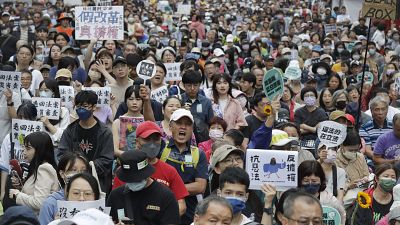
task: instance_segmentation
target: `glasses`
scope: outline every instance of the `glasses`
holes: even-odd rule
[[[223,160],[223,162],[229,164],[233,164],[235,160],[238,164],[239,163],[243,162],[243,159],[239,156],[235,157],[230,157]]]
[[[95,194],[91,191],[85,191],[77,190],[73,190],[71,194],[72,194],[72,196],[76,198],[80,198],[82,196],[85,198],[83,199],[88,199],[93,197],[94,195]]]
[[[311,225],[309,224],[316,225],[322,225],[324,224],[322,218],[302,218],[298,220],[287,217],[288,219],[296,222],[300,225]]]

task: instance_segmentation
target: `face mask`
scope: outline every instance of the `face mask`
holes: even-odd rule
[[[337,101],[335,104],[336,109],[341,110],[345,109],[346,107],[346,101]]]
[[[304,97],[304,102],[306,106],[311,106],[315,105],[316,101],[316,98],[314,96],[310,96],[308,97]]]
[[[318,68],[317,70],[317,74],[322,75],[326,75],[327,72],[326,69],[322,68]]]
[[[76,109],[76,112],[79,118],[79,119],[84,121],[90,118],[91,114],[91,111],[88,110],[84,108],[80,107]]]
[[[263,43],[267,44],[268,40],[268,38],[261,38],[262,43]]]
[[[395,71],[394,69],[387,69],[386,72],[387,75],[393,75]]]
[[[234,55],[234,59],[237,60],[238,59],[238,55]]]
[[[306,192],[313,195],[317,193],[318,192],[320,188],[320,184],[315,184],[310,183],[306,184],[302,184],[302,189]]]
[[[243,199],[235,197],[225,197],[225,198],[231,205],[233,209],[233,213],[235,214],[240,212],[244,210],[246,206],[245,203],[245,201]]]
[[[396,179],[388,178],[379,178],[379,185],[382,189],[382,190],[386,192],[390,192],[394,189],[393,188],[396,184]]]
[[[70,86],[70,81],[57,81],[58,85],[61,86]]]
[[[359,60],[360,59],[360,55],[353,55],[352,59],[353,58],[355,60]]]
[[[99,80],[101,78],[101,74],[98,72],[90,70],[88,74],[88,75],[92,81],[97,80]]]
[[[398,41],[399,41],[400,37],[400,36],[393,36],[393,40]]]
[[[343,156],[347,159],[351,161],[353,161],[355,158],[356,160],[357,154],[358,153],[354,152],[345,151],[344,153],[343,151]]]
[[[53,95],[52,91],[48,90],[50,91],[40,91],[39,94],[40,97],[49,98],[53,97]]]
[[[130,24],[134,23],[134,18],[128,18],[128,23],[132,23]]]
[[[243,47],[242,45],[243,51],[248,51],[249,49],[249,45],[245,44],[247,45],[243,45]]]
[[[251,57],[254,58],[259,55],[259,53],[254,51],[255,52],[251,52]]]
[[[345,50],[343,48],[339,48],[337,49],[338,53],[341,53]]]
[[[376,51],[375,49],[369,49],[368,51],[370,55],[375,55]]]
[[[20,21],[20,26],[23,27],[24,27],[28,25],[28,21],[24,20]]]
[[[147,183],[147,179],[143,180],[139,182],[126,183],[127,187],[132,191],[134,192],[142,190],[146,187]]]
[[[324,161],[325,163],[332,164],[334,163],[337,157],[336,152],[337,151],[334,151],[330,149],[329,149],[327,154],[327,158]]]
[[[223,137],[223,132],[221,130],[215,129],[211,129],[209,132],[209,137],[212,139],[218,139]]]
[[[331,47],[327,46],[325,46],[323,51],[326,53],[331,51]]]
[[[291,59],[291,55],[286,55],[282,56],[286,59],[290,59],[289,60]]]
[[[45,56],[42,54],[37,54],[35,57],[36,59],[40,61],[44,61]]]
[[[7,29],[3,29],[1,32],[2,35],[6,35],[9,34],[9,30]]]
[[[309,48],[309,44],[307,43],[303,43],[302,46],[304,48]]]

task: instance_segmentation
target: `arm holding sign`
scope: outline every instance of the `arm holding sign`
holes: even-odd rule
[[[141,84],[140,87],[139,97],[143,100],[143,114],[145,121],[156,121],[155,119],[153,110],[151,105],[150,96],[150,90],[147,85]]]
[[[276,196],[277,190],[276,192],[276,187],[272,185],[263,183],[261,187],[261,191],[263,192],[265,196],[264,201],[264,210],[262,217],[261,224],[266,225],[272,225],[273,223],[273,203]]]
[[[87,48],[87,50],[84,60],[84,65],[86,69],[89,69],[89,66],[92,59],[93,52],[94,46],[97,42],[97,39],[92,39],[89,44]]]
[[[13,91],[7,88],[4,90],[4,94],[6,98],[7,103],[7,107],[8,113],[11,118],[17,118],[17,112],[15,107],[14,106],[15,103],[13,101]]]

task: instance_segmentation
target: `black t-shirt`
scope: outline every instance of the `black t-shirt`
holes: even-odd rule
[[[378,202],[374,197],[373,199],[373,203],[372,205],[374,213],[373,218],[374,216],[374,223],[376,223],[383,217],[389,213],[390,209],[391,206],[393,202],[393,197],[390,203],[388,204],[383,205]]]
[[[305,124],[309,126],[314,127],[319,123],[321,122],[329,119],[326,113],[322,108],[318,107],[313,111],[311,112],[306,109],[306,107],[298,108],[295,112],[295,122],[299,127],[301,124]],[[308,133],[303,135],[302,136],[302,140],[314,140],[318,137],[316,133]]]
[[[77,137],[78,137],[79,148],[86,156],[89,161],[91,161],[94,159],[94,155],[97,148],[97,139],[98,135],[97,135],[100,128],[99,122],[97,122],[92,128],[86,129],[82,128],[78,123],[78,133]]]
[[[248,125],[248,126],[243,129],[243,134],[245,138],[249,138],[250,139],[252,134],[265,122],[260,120],[255,116],[253,115],[249,115],[245,118]]]
[[[155,181],[153,181],[151,185],[141,191],[133,192],[131,191],[124,185],[113,190],[110,194],[107,200],[107,206],[112,208],[110,214],[116,223],[118,220],[119,210],[124,209],[125,216],[131,219],[134,219],[134,224],[145,225],[179,224],[179,211],[178,204],[172,192],[165,186]],[[127,202],[129,199],[133,213],[127,211]]]

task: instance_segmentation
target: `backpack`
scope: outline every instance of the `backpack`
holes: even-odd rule
[[[169,147],[168,146],[168,142],[166,142],[166,144],[165,148],[164,148],[160,158],[161,161],[166,162],[167,160],[170,161],[177,163],[181,165],[181,171],[184,172],[184,165],[193,165],[194,168],[196,168],[199,161],[199,154],[200,156],[199,150],[198,148],[194,146],[190,146],[191,151],[192,161],[190,162],[180,161],[169,157],[172,149]]]

